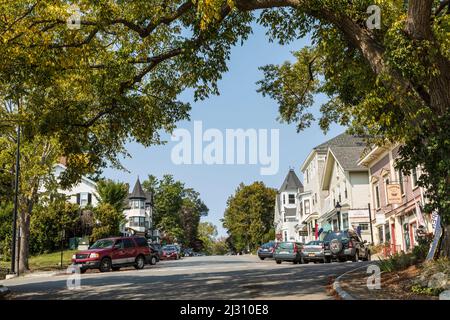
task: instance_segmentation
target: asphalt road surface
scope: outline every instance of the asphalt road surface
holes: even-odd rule
[[[336,277],[352,269],[362,266],[367,262],[295,265],[287,262],[277,265],[274,260],[268,259],[261,261],[255,256],[246,256],[222,256],[188,257],[175,261],[162,261],[154,266],[147,266],[142,270],[136,270],[132,268],[126,268],[116,272],[103,273],[89,271],[81,276],[79,288],[70,290],[67,286],[68,275],[40,275],[2,281],[0,283],[10,288],[13,293],[12,299],[143,299],[181,299],[185,300],[228,299],[334,299],[326,294],[326,288],[330,277]]]

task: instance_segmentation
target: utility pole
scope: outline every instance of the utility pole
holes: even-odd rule
[[[16,159],[15,182],[14,206],[13,217],[13,226],[12,224],[13,230],[12,238],[11,259],[11,272],[12,274],[16,273],[15,267],[16,253],[17,222],[18,202],[19,185],[20,163],[20,124],[18,124],[17,131],[17,142]],[[20,256],[20,252],[18,252],[18,257]],[[19,103],[19,111],[20,109],[20,101]]]

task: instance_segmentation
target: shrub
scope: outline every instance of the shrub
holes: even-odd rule
[[[387,272],[400,271],[406,269],[412,265],[416,264],[418,260],[413,254],[409,253],[410,254],[401,253],[400,254],[396,254],[385,260],[380,259],[380,263],[379,263],[381,271]]]
[[[445,289],[439,289],[433,288],[423,287],[419,285],[413,285],[411,289],[412,292],[418,294],[433,296],[439,296],[439,294]]]

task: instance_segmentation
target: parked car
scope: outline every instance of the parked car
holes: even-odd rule
[[[102,272],[109,272],[111,269],[115,271],[119,270],[122,267],[133,266],[137,269],[143,269],[146,263],[155,264],[156,262],[156,257],[154,253],[149,247],[146,239],[142,237],[115,237],[97,240],[88,250],[79,251],[72,256],[72,264],[80,267],[81,274],[83,273],[88,269],[98,269]]]
[[[324,245],[323,241],[317,240],[315,241],[311,241],[304,245],[302,251],[304,263],[308,263],[312,261],[315,263],[318,262],[326,262],[324,251]]]
[[[162,251],[161,260],[175,259],[176,260],[180,259],[180,255],[178,249],[175,245],[166,245],[162,247]]]
[[[277,264],[281,264],[283,261],[287,261],[295,263],[293,264],[303,263],[302,248],[304,244],[297,242],[282,242],[278,243],[274,251],[273,256]]]
[[[366,245],[368,241],[363,241],[357,233],[353,230],[349,230],[336,232],[330,232],[324,236],[324,253],[326,258],[326,262],[331,262],[334,258],[341,262],[349,260],[356,262],[361,259],[365,261],[369,261],[371,254],[369,249]]]
[[[183,250],[183,256],[185,257],[189,257],[194,255],[194,252],[192,248],[187,248]]]
[[[263,260],[266,258],[273,258],[273,254],[275,249],[275,242],[271,241],[260,246],[257,251],[257,254],[260,259]]]
[[[161,258],[162,254],[162,248],[161,244],[155,243],[149,243],[150,248],[154,250],[155,251],[156,259],[157,257],[157,262],[159,262]]]

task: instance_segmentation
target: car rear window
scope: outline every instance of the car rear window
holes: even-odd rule
[[[148,243],[146,239],[144,238],[137,237],[139,238],[135,238],[136,244],[137,242],[138,247],[147,247],[148,245]]]
[[[330,241],[335,239],[342,240],[348,240],[349,238],[349,236],[347,232],[332,232],[330,233],[329,233],[325,236],[324,241]]]
[[[282,249],[293,249],[293,246],[294,244],[290,242],[283,242],[279,244],[277,248]]]

